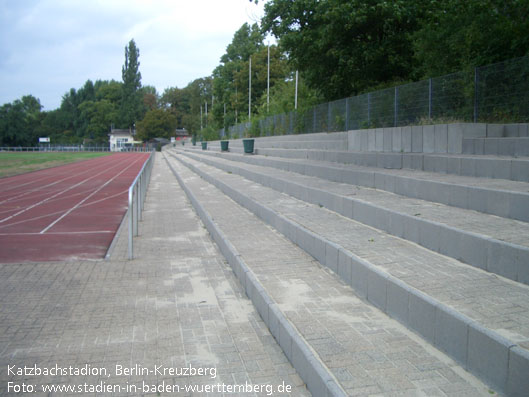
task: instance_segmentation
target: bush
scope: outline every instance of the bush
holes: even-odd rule
[[[219,131],[218,129],[212,126],[209,126],[201,130],[201,133],[203,140],[208,141],[220,140],[220,136]]]
[[[256,119],[257,120],[252,121],[249,129],[247,132],[248,137],[259,137],[261,134],[260,121]]]

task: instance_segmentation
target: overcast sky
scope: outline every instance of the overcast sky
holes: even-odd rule
[[[87,79],[116,80],[121,82],[121,69],[124,63],[124,48],[133,37],[140,52],[140,71],[142,75],[142,84],[155,86],[160,95],[165,88],[176,87],[182,88],[195,79],[209,75],[218,64],[234,34],[245,22],[254,23],[263,15],[263,0],[257,5],[245,0],[0,0],[0,105],[10,102],[29,94],[39,98],[45,110],[52,110],[60,106],[61,98],[69,89],[82,87]]]

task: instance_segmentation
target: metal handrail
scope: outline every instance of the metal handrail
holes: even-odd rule
[[[128,213],[129,217],[128,244],[128,258],[133,260],[133,237],[138,235],[138,223],[142,218],[142,213],[148,184],[150,180],[153,165],[154,151],[152,151],[148,159],[144,164],[141,170],[129,188],[128,193]]]

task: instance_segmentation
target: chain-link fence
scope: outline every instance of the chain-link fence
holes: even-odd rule
[[[243,123],[229,128],[229,137],[258,136],[343,131],[367,128],[389,127],[440,122],[529,122],[529,56],[477,68],[472,71],[460,72],[385,89],[314,106],[310,108],[264,118],[251,123]],[[226,136],[225,130],[220,131],[221,138]]]
[[[524,57],[509,61],[496,64],[481,68],[476,69],[475,80],[476,91],[475,104],[475,119],[482,121],[491,121],[507,119],[517,122],[529,122],[529,57]]]

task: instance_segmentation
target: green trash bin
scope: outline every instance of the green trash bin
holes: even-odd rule
[[[229,141],[225,140],[227,141],[222,141],[220,142],[221,146],[221,151],[228,151],[229,143]]]
[[[201,142],[202,148],[202,150],[207,150],[207,142]]]
[[[254,149],[254,139],[243,139],[244,153],[249,154],[253,153]]]

